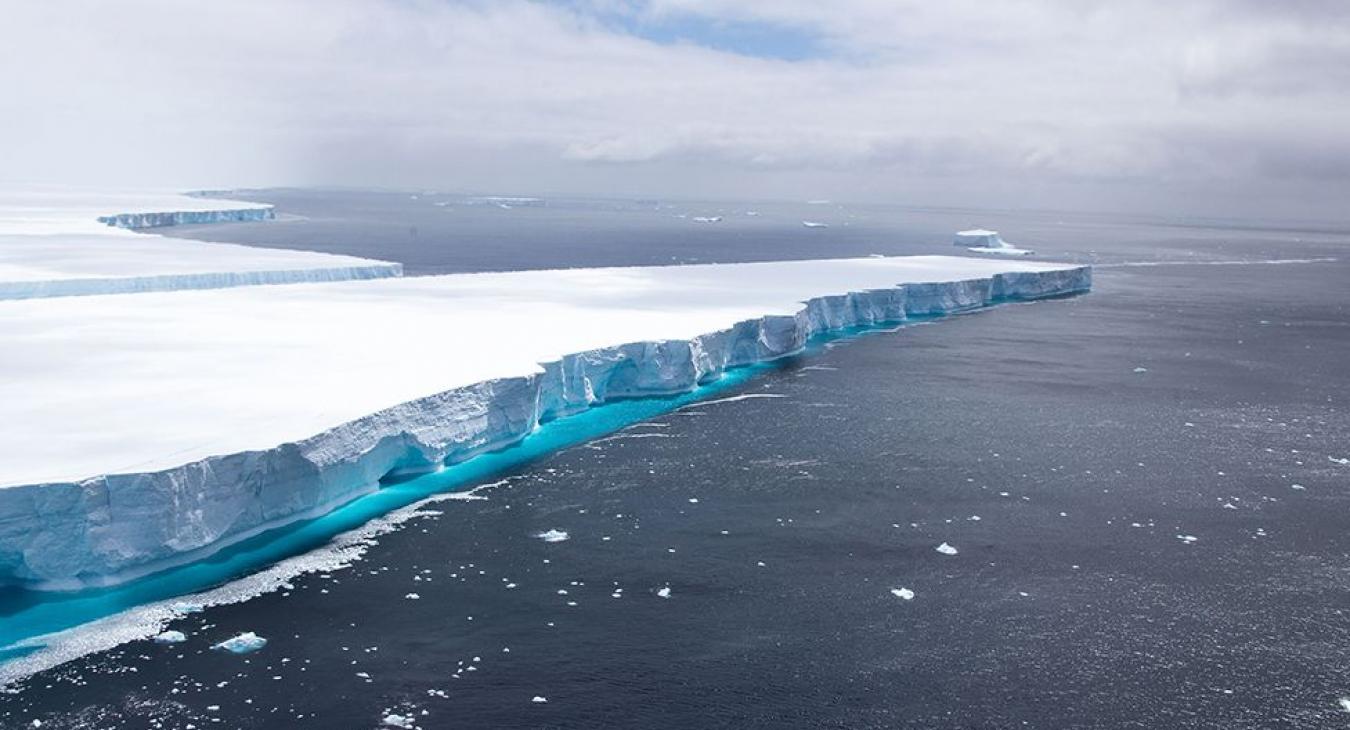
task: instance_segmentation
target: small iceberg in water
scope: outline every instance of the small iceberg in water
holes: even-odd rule
[[[807,228],[827,228],[828,224],[824,222],[811,221],[803,220],[802,225]]]
[[[212,646],[213,649],[224,651],[234,654],[246,654],[261,650],[267,643],[267,639],[258,636],[253,632],[245,632]]]
[[[547,531],[537,534],[534,536],[548,543],[555,543],[568,540],[570,536],[566,531],[555,529],[551,529]]]
[[[973,229],[957,232],[955,236],[954,245],[965,248],[972,252],[986,254],[1018,256],[1031,255],[1035,251],[1019,248],[1003,240],[997,231],[982,229]]]
[[[155,643],[167,645],[181,643],[186,641],[186,636],[182,632],[174,630],[165,631],[151,638]]]

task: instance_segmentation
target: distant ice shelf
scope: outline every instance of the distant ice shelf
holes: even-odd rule
[[[0,578],[0,582],[55,588],[113,583],[214,551],[260,531],[324,512],[377,489],[386,475],[430,470],[516,443],[542,423],[613,399],[686,392],[732,368],[796,353],[813,335],[854,327],[974,310],[991,304],[1076,294],[1091,289],[1091,268],[1049,263],[927,256],[741,264],[514,272],[0,302]]]
[[[1003,240],[997,231],[982,229],[974,229],[957,232],[954,239],[954,245],[965,248],[970,251],[976,253],[1009,256],[1022,256],[1033,255],[1035,251],[1019,248]]]
[[[402,275],[401,264],[346,256],[195,241],[133,232],[176,225],[265,220],[275,217],[270,205],[174,194],[89,192],[62,188],[38,188],[0,191],[0,300],[216,288],[253,285],[378,278]]]

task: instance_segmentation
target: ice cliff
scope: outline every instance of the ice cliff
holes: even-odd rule
[[[270,220],[276,215],[269,205],[177,195],[95,193],[63,190],[0,191],[0,300],[115,294],[362,279],[402,276],[401,264],[313,252],[211,243],[131,232],[144,229],[161,229],[175,225]]]
[[[156,228],[175,225],[206,224],[271,220],[275,218],[274,209],[270,206],[251,206],[246,208],[199,210],[119,213],[110,215],[99,216],[96,221],[111,226],[130,229]]]
[[[916,257],[912,270],[900,259],[704,267],[704,277],[746,290],[770,286],[770,276],[815,287],[821,293],[801,301],[795,313],[759,303],[761,315],[741,317],[691,337],[664,337],[585,349],[545,362],[529,374],[489,378],[401,402],[301,438],[199,458],[168,467],[134,468],[73,480],[15,482],[0,491],[0,580],[52,589],[116,582],[202,556],[261,531],[325,512],[379,488],[382,476],[431,469],[514,444],[543,423],[614,399],[685,392],[731,368],[777,358],[800,350],[812,336],[837,330],[968,311],[1002,302],[1033,300],[1085,292],[1092,286],[1088,267],[1002,263],[940,257]],[[628,269],[619,274],[586,272],[541,272],[611,289],[662,276],[661,269]],[[350,287],[398,288],[422,307],[455,305],[427,300],[439,277],[340,285]],[[534,271],[515,279],[458,277],[454,284],[490,293],[540,279]],[[668,267],[684,307],[704,306],[687,270],[700,267]],[[586,324],[588,309],[573,302],[547,304],[556,315]],[[429,338],[456,336],[429,322],[423,329]],[[904,284],[878,285],[892,277],[932,277]],[[503,331],[497,337],[529,337],[529,333]],[[375,301],[370,289],[350,294]],[[593,330],[576,342],[595,341]],[[492,309],[518,306],[514,299]]]

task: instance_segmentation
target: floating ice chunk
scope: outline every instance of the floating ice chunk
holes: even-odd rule
[[[1292,484],[1290,489],[1299,490],[1304,490],[1307,488],[1300,484]]]
[[[535,537],[549,543],[555,543],[565,541],[569,539],[569,534],[565,531],[554,529],[548,531],[536,534]]]
[[[1034,251],[1019,248],[1003,240],[997,231],[982,229],[973,229],[957,232],[953,242],[955,246],[963,247],[972,252],[978,253],[1016,256],[1031,255]]]
[[[153,641],[158,644],[176,644],[186,641],[186,637],[182,632],[174,630],[165,631],[153,637]]]
[[[895,588],[891,589],[891,593],[896,597],[906,601],[914,600],[915,594],[913,590],[901,587],[903,588]]]
[[[699,503],[699,499],[697,498],[689,498],[688,501],[691,504],[695,504]]]
[[[938,552],[945,555],[954,555],[958,554],[958,550],[946,542],[943,542],[934,549]]]
[[[1141,366],[1134,368],[1132,372],[1137,373],[1144,373],[1148,372],[1148,369]]]
[[[410,600],[420,600],[420,594],[413,592],[411,592],[405,595],[405,599]]]
[[[697,216],[692,219],[696,222],[705,223],[714,223],[721,222],[724,218],[721,216]]]
[[[659,588],[656,595],[662,598],[669,598],[672,592],[670,586]]]
[[[1198,537],[1191,535],[1182,535],[1180,534],[1175,537],[1180,540],[1187,544],[1191,544],[1197,541]]]
[[[534,696],[531,701],[533,703],[540,703],[540,704],[548,702],[547,698],[543,696]]]
[[[212,646],[214,650],[220,650],[235,654],[246,654],[261,650],[267,643],[267,639],[258,636],[253,632],[244,632]]]
[[[1328,458],[1331,462],[1336,463],[1342,465],[1350,465],[1350,458],[1339,458],[1331,456],[1328,456]]]
[[[1340,698],[1338,701],[1339,706],[1346,712],[1350,712],[1350,698]]]
[[[823,222],[803,220],[802,225],[807,228],[824,228],[828,227],[828,223]]]
[[[382,725],[390,727],[401,728],[405,730],[410,730],[415,727],[414,720],[411,716],[406,717],[398,714],[388,714],[382,720]]]

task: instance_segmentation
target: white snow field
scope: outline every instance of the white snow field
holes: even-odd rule
[[[379,487],[380,478],[392,472],[427,470],[516,442],[544,421],[612,398],[685,392],[730,368],[797,352],[814,333],[968,310],[1005,300],[1026,300],[1084,292],[1091,287],[1091,268],[1071,265],[934,256],[740,264],[534,271],[0,301],[0,559],[0,580],[54,588],[116,582],[223,547],[258,531],[324,512]]]
[[[104,193],[54,188],[0,191],[0,300],[63,296],[212,288],[246,285],[358,279],[398,276],[403,272],[400,264],[313,252],[258,248],[134,233],[132,229],[160,228],[180,224],[271,219],[274,213],[270,205],[161,193]]]

